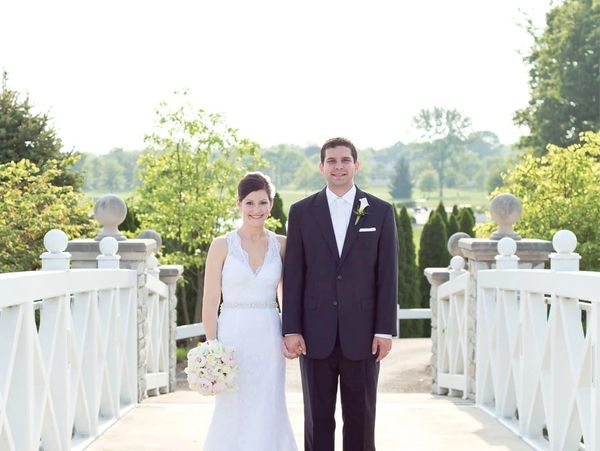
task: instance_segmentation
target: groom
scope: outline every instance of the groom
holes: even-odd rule
[[[374,434],[377,383],[380,362],[390,351],[393,337],[397,332],[397,240],[394,213],[390,204],[362,191],[354,185],[353,177],[359,168],[356,147],[346,138],[332,138],[322,146],[320,169],[328,184],[325,189],[292,205],[290,210],[283,280],[283,314],[284,353],[288,359],[300,355],[305,415],[305,451],[334,451],[336,397],[339,379],[343,420],[343,451],[375,451]]]

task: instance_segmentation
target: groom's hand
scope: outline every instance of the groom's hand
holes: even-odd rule
[[[284,338],[284,355],[288,358],[292,359],[297,357],[302,354],[302,355],[306,355],[306,346],[302,335],[298,334],[289,335]]]
[[[378,362],[384,359],[389,353],[391,349],[392,345],[392,339],[390,338],[374,337],[372,344],[372,354],[375,355],[379,351],[376,361]]]

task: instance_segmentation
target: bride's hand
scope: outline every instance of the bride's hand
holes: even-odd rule
[[[306,346],[302,335],[298,334],[284,336],[284,355],[288,358],[295,358],[302,354],[302,355],[306,355]]]
[[[284,341],[282,344],[282,352],[285,358],[290,359],[290,360],[293,359],[297,358],[299,356],[297,354],[289,351],[288,350]]]

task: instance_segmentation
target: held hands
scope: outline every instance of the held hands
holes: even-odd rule
[[[283,354],[286,358],[290,359],[294,359],[301,355],[306,355],[306,346],[303,337],[299,334],[284,336],[283,347]]]
[[[389,353],[391,349],[392,345],[392,339],[385,338],[379,337],[374,337],[372,344],[372,354],[375,355],[379,351],[376,361],[378,362],[384,359]]]

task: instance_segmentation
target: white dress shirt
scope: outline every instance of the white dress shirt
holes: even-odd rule
[[[356,193],[356,187],[353,185],[351,189],[342,196],[338,196],[327,187],[326,192],[330,213],[338,250],[339,256],[341,256],[346,234],[352,211],[352,209]]]

